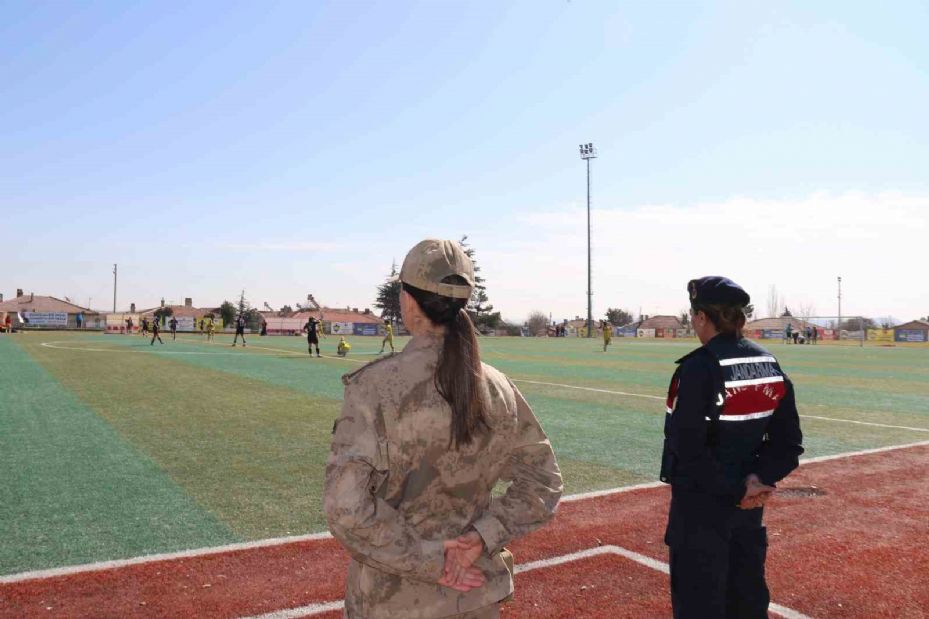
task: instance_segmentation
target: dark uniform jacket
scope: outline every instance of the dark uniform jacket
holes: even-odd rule
[[[802,438],[792,384],[773,356],[760,346],[742,337],[718,335],[706,344],[677,361],[679,365],[672,378],[668,393],[661,480],[672,485],[674,490],[691,491],[712,495],[719,503],[735,506],[745,494],[745,477],[754,472],[764,484],[774,485],[798,466],[798,456],[803,453]]]

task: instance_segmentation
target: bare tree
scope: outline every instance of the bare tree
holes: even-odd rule
[[[804,322],[809,322],[810,317],[812,317],[815,313],[815,309],[814,305],[810,303],[806,304],[801,303],[798,307],[799,307],[797,315],[801,317]]]
[[[778,293],[776,286],[772,284],[769,288],[767,299],[767,311],[768,317],[776,317],[782,314],[785,303],[783,296]]]
[[[545,335],[549,324],[549,320],[547,315],[540,311],[532,311],[528,317],[526,323],[530,333],[535,336]]]

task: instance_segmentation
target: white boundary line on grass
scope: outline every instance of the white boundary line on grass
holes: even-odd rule
[[[799,417],[821,420],[840,422],[860,425],[873,426],[922,432],[929,432],[929,428],[925,428],[904,426],[878,423],[874,422],[868,422],[853,420],[832,418],[820,416],[803,414]]]
[[[661,400],[665,400],[666,398],[659,396],[618,391],[581,386],[522,379],[511,378],[512,382],[533,384],[566,388],[571,389],[626,396]],[[805,418],[852,424],[886,428],[893,429],[900,429],[921,432],[929,432],[929,428],[913,427],[860,421],[803,414],[799,414],[799,418]]]
[[[159,348],[137,350],[126,348],[112,348],[108,349],[102,348],[81,347],[61,346],[56,344],[69,343],[56,341],[54,342],[44,342],[40,344],[43,347],[59,350],[87,352],[124,353],[149,354],[157,351],[159,354],[176,355],[203,355],[207,356],[230,355],[238,355],[242,353],[218,350],[214,352],[206,351],[178,351],[166,350]]]
[[[160,561],[189,558],[234,551],[255,549],[316,540],[331,539],[332,535],[328,531],[304,535],[281,537],[166,553],[147,555],[127,559],[113,560],[18,573],[0,577],[0,585],[30,580],[45,579],[87,572],[93,572]],[[799,462],[802,465],[918,447],[929,446],[929,440],[912,443],[804,459]],[[642,484],[632,485],[597,491],[564,496],[561,502],[572,502],[664,486],[663,482],[651,482]]]
[[[543,569],[583,560],[602,555],[614,555],[619,556],[656,571],[666,574],[670,573],[669,565],[664,562],[616,545],[603,545],[559,556],[516,565],[514,571],[516,575],[539,569]],[[242,619],[296,619],[344,609],[344,601],[339,600],[327,603],[319,603],[247,617]],[[767,610],[786,619],[811,619],[810,617],[792,609],[771,602]]]
[[[512,382],[558,387],[569,389],[624,396],[658,400],[666,400],[663,396],[652,395],[557,383],[524,379],[511,378]],[[929,433],[929,428],[914,427],[827,417],[814,415],[800,414],[799,417],[841,423]],[[103,349],[55,346],[55,344],[70,342],[51,342],[41,344],[42,346],[64,350],[99,352],[129,352],[140,353],[145,351],[135,350]],[[161,350],[160,354],[195,355],[229,355],[242,353],[224,352],[204,352],[170,351]],[[252,348],[301,356],[311,356],[298,351],[252,345]],[[322,358],[341,360],[364,364],[369,362],[350,358],[327,355],[322,355]],[[372,355],[375,353],[357,353],[361,354]]]

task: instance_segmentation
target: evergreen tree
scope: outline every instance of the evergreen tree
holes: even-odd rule
[[[236,314],[236,307],[232,303],[227,300],[222,303],[219,309],[223,327],[232,323]]]
[[[245,297],[243,288],[241,292],[237,307],[234,308],[235,315],[226,323],[226,316],[223,314],[223,319],[226,325],[230,324],[235,318],[235,317],[240,315],[244,317],[249,328],[256,328],[259,321],[260,315],[257,309],[252,307]]]
[[[392,322],[397,322],[401,321],[400,302],[401,283],[397,278],[397,266],[395,261],[393,261],[390,274],[385,282],[377,287],[377,295],[374,306],[381,310],[381,317]]]
[[[630,312],[619,308],[609,308],[606,312],[606,318],[613,326],[624,326],[633,322],[633,318]]]
[[[484,283],[485,279],[480,276],[480,269],[475,258],[475,249],[467,243],[467,234],[460,239],[460,244],[464,252],[472,261],[474,270],[475,286],[466,309],[476,327],[480,331],[494,330],[502,321],[500,312],[493,312],[493,305],[489,304],[489,300]]]

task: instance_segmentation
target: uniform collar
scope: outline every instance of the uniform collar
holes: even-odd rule
[[[404,350],[432,349],[441,347],[444,339],[440,336],[434,335],[419,335],[413,337],[404,348]]]
[[[722,347],[738,342],[739,337],[733,334],[724,334],[720,333],[713,337],[710,341],[677,360],[675,363],[679,364],[702,351],[712,353]]]

